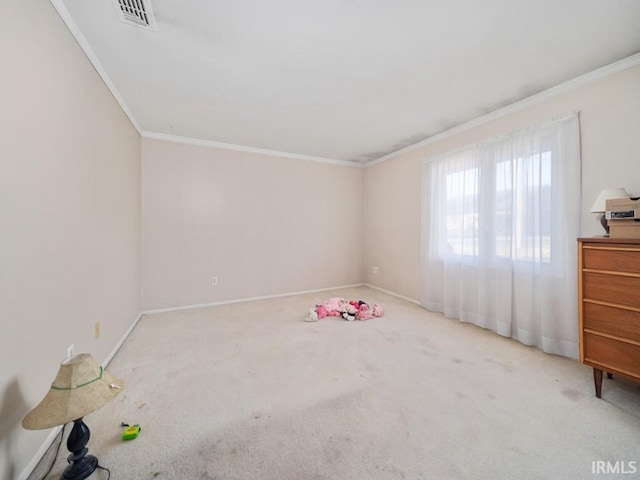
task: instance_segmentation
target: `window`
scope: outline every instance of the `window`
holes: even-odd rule
[[[551,231],[552,151],[545,150],[509,159],[502,157],[487,159],[481,162],[473,162],[473,151],[458,152],[456,159],[447,160],[452,169],[448,169],[444,176],[445,185],[442,218],[443,223],[440,256],[455,255],[524,261],[551,262]],[[474,168],[468,168],[468,163],[478,163]]]
[[[479,220],[478,203],[480,170],[476,168],[447,174],[446,179],[446,245],[445,254],[453,253],[458,255],[477,256],[479,251],[477,235]]]
[[[520,158],[498,162],[496,166],[495,219],[495,253],[497,257],[526,261],[550,262],[551,256],[551,151],[545,151]]]
[[[421,303],[428,309],[481,326],[550,352],[575,358],[577,354],[576,309],[576,239],[579,235],[580,205],[580,153],[578,116],[571,115],[458,150],[438,155],[425,161],[423,170],[422,227]]]

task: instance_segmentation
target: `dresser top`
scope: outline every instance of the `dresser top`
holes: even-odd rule
[[[583,242],[595,243],[610,244],[640,244],[640,239],[619,238],[615,238],[600,236],[596,236],[592,237],[586,237],[578,238],[578,241]]]

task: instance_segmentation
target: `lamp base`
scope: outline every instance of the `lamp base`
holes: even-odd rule
[[[62,480],[82,480],[90,476],[96,469],[98,465],[98,460],[95,456],[87,454],[88,450],[86,446],[90,438],[90,431],[87,425],[84,423],[82,418],[74,420],[74,425],[67,439],[67,448],[71,453],[67,459],[69,463],[60,478]]]
[[[96,470],[98,463],[98,459],[92,455],[86,455],[75,461],[66,467],[60,479],[63,480],[82,480],[88,477]]]
[[[606,233],[606,235],[604,236],[608,237],[609,235],[609,228],[607,220],[605,214],[603,213],[600,217],[600,222]]]

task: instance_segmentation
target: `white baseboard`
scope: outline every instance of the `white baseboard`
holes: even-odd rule
[[[105,367],[108,365],[118,351],[136,326],[143,315],[141,312],[113,349],[104,361],[103,360],[102,366]]]
[[[350,288],[355,288],[365,286],[388,294],[415,304],[421,305],[419,301],[399,294],[392,291],[386,290],[371,284],[365,283],[360,283],[356,284],[346,285],[310,290],[300,291],[254,297],[249,297],[225,301],[189,305],[159,309],[146,310],[142,312],[139,318],[144,315],[171,312],[193,309],[234,304],[260,300],[278,298],[305,294],[336,290]],[[112,352],[115,354],[119,346]]]
[[[237,299],[233,300],[207,303],[165,308],[163,309],[155,309],[143,311],[142,315],[161,313],[200,308],[233,304],[241,303],[260,300],[278,298],[326,291],[360,287],[366,285],[362,283],[355,284],[310,290],[309,290],[262,296]]]
[[[399,294],[388,290],[383,289],[374,285],[366,283],[362,284],[368,287],[388,294],[407,301],[413,303],[417,305],[422,305],[419,301]]]

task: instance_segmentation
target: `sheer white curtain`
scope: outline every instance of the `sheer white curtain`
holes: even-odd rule
[[[577,339],[577,290],[576,239],[579,235],[581,176],[579,120],[577,115],[571,115],[429,159],[423,164],[421,303],[426,308],[494,331],[551,353],[576,358],[578,354]]]

